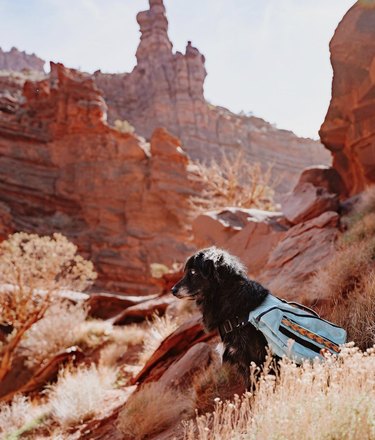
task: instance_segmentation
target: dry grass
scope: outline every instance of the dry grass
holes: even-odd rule
[[[234,402],[218,402],[214,413],[201,416],[186,426],[185,440],[212,440],[275,439],[302,440],[321,439],[354,440],[375,438],[375,380],[374,376],[375,366],[375,348],[363,353],[355,348],[345,348],[337,359],[331,358],[325,362],[305,363],[301,368],[289,361],[283,361],[278,376],[270,375],[264,372],[254,395],[248,393],[242,398],[236,397]]]
[[[176,330],[179,324],[178,320],[173,318],[168,315],[165,315],[162,317],[155,315],[152,321],[148,325],[147,331],[144,336],[143,349],[141,355],[140,353],[139,362],[141,364],[145,364],[147,361],[159,346],[164,339],[168,336],[175,330]]]
[[[68,369],[63,370],[59,375],[57,383],[51,386],[48,392],[49,404],[53,419],[60,425],[65,428],[82,422],[98,414],[109,391],[114,388],[117,377],[117,373],[115,369],[102,367],[98,368],[94,365],[87,368],[82,367],[72,371]]]
[[[200,413],[205,413],[214,410],[216,400],[218,399],[224,401],[230,399],[235,392],[242,393],[245,389],[244,382],[235,368],[228,364],[222,365],[219,361],[211,363],[208,368],[199,372],[195,377],[193,382],[193,386],[195,394],[195,408]]]
[[[348,340],[353,341],[363,350],[372,347],[375,343],[375,269],[364,275],[351,291],[349,295],[345,299],[339,298],[333,301],[333,305],[331,305],[329,313],[325,314],[328,319],[336,323],[346,329],[348,334]]]
[[[338,250],[328,264],[317,271],[316,276],[312,279],[310,289],[316,293],[316,295],[325,298],[331,298],[332,300],[349,297],[351,293],[370,273],[373,267],[375,244],[375,239],[353,244],[345,248]]]
[[[256,208],[266,210],[275,210],[274,197],[274,190],[275,182],[272,182],[272,168],[263,171],[259,163],[248,163],[241,152],[233,157],[223,155],[219,162],[214,160],[209,164],[196,163],[196,173],[199,181],[203,188],[201,196],[192,199],[193,206],[199,210],[204,210],[217,209],[230,206],[245,208]]]
[[[194,413],[194,401],[191,395],[184,395],[177,391],[162,386],[158,382],[147,384],[138,392],[131,397],[120,414],[118,420],[118,428],[124,435],[124,439],[141,440],[146,439],[172,426],[185,418],[190,418]]]
[[[323,298],[328,305],[322,307],[321,312],[325,318],[345,328],[348,333],[348,340],[355,342],[358,347],[364,350],[372,346],[375,342],[375,212],[375,190],[367,191],[357,209],[350,216],[348,229],[339,240],[338,249],[329,263],[317,271],[316,275],[312,278],[308,290],[314,293],[314,297]]]
[[[77,340],[77,335],[80,331],[81,327],[84,323],[87,316],[87,312],[81,303],[74,305],[68,302],[56,300],[47,310],[43,318],[37,322],[26,332],[25,337],[20,346],[20,352],[27,357],[26,364],[32,368],[45,362],[62,350],[76,344]]]
[[[33,405],[30,400],[23,396],[17,395],[10,404],[0,404],[0,430],[1,438],[5,440],[8,439],[16,439],[21,432],[26,430],[31,427],[41,423],[45,413],[46,412],[45,407]]]

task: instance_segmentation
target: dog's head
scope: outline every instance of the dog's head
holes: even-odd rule
[[[204,293],[213,288],[218,288],[223,283],[230,282],[231,278],[247,276],[245,270],[242,264],[234,257],[224,250],[215,247],[211,247],[199,251],[188,259],[185,265],[183,278],[172,288],[172,294],[179,298],[200,299]]]

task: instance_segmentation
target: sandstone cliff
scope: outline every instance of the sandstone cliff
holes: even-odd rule
[[[350,194],[355,194],[363,190],[366,185],[375,182],[375,7],[373,2],[357,2],[347,13],[339,25],[330,43],[331,59],[334,74],[332,85],[332,99],[324,122],[320,131],[321,141],[333,153],[333,164],[342,176]]]
[[[0,110],[0,232],[3,237],[12,230],[19,230],[47,234],[58,231],[72,239],[93,262],[99,273],[99,285],[105,284],[107,288],[136,293],[153,291],[149,265],[156,262],[170,265],[177,260],[183,260],[191,248],[187,229],[188,199],[193,190],[188,174],[189,160],[181,149],[179,140],[162,129],[154,130],[150,145],[131,133],[121,133],[106,124],[106,104],[90,76],[52,64],[50,77],[37,82],[27,81],[24,86],[24,97],[22,101],[13,100],[13,105]]]
[[[0,47],[0,70],[17,71],[19,72],[25,69],[32,70],[40,72],[44,72],[44,67],[45,61],[38,57],[34,54],[28,54],[24,51],[20,51],[13,46],[10,51],[3,51]]]
[[[109,108],[109,120],[112,124],[117,119],[129,121],[141,135],[148,138],[156,127],[165,127],[172,133],[181,139],[187,152],[192,158],[206,161],[213,157],[218,157],[223,152],[230,154],[243,150],[250,161],[260,161],[263,165],[274,164],[275,173],[285,176],[278,188],[278,192],[285,192],[293,187],[302,169],[310,165],[327,164],[330,160],[330,154],[323,149],[320,143],[307,139],[299,138],[289,131],[277,129],[262,119],[237,115],[224,108],[211,105],[204,98],[204,81],[206,77],[205,58],[189,41],[184,54],[180,52],[173,53],[172,44],[168,36],[168,24],[165,7],[162,0],[150,0],[150,9],[139,13],[137,17],[141,33],[141,40],[136,53],[137,64],[131,73],[117,74],[104,74],[99,71],[94,74],[95,81],[103,93]]]

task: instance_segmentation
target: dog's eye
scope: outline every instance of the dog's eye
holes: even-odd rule
[[[197,272],[193,269],[190,269],[189,273],[191,274],[189,275],[195,275],[196,273]]]

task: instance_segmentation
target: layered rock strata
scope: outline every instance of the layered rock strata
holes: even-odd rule
[[[24,86],[24,102],[19,103],[10,111],[0,113],[0,213],[3,219],[0,235],[5,236],[8,232],[18,230],[47,234],[60,231],[77,244],[82,252],[91,259],[99,273],[99,283],[109,289],[138,293],[154,291],[150,270],[150,263],[170,265],[177,260],[183,260],[192,248],[190,244],[186,218],[189,213],[188,200],[194,189],[188,175],[189,159],[180,147],[180,141],[163,129],[154,130],[150,144],[133,134],[120,132],[106,125],[106,104],[91,77],[52,63],[50,77],[38,82],[26,82]]]
[[[358,1],[346,14],[336,30],[330,43],[331,59],[333,70],[332,96],[329,108],[320,132],[322,142],[333,154],[333,165],[342,176],[351,196],[363,190],[367,185],[375,182],[375,5],[373,1],[367,2]]]
[[[104,74],[99,71],[94,74],[95,82],[103,92],[109,108],[109,119],[112,124],[116,120],[127,120],[142,136],[149,138],[156,127],[162,126],[181,139],[187,152],[192,158],[207,161],[213,158],[218,159],[223,153],[229,155],[243,152],[249,161],[259,161],[265,168],[271,163],[274,167],[274,173],[282,179],[276,190],[281,193],[293,188],[302,169],[311,165],[326,164],[330,163],[330,154],[316,141],[299,138],[289,131],[277,129],[261,118],[236,115],[224,108],[210,105],[204,97],[204,83],[207,73],[205,67],[205,58],[189,41],[184,52],[173,52],[171,42],[168,36],[168,22],[164,5],[162,0],[150,0],[150,9],[139,13],[137,17],[141,33],[141,40],[136,53],[137,64],[131,73],[117,74]]]

